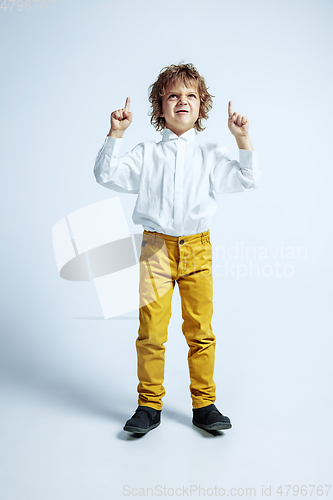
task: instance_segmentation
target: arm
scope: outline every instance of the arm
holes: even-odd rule
[[[239,149],[248,150],[254,151],[253,150],[248,134],[247,136],[243,137],[236,137],[236,141]]]
[[[220,147],[215,151],[215,158],[212,179],[214,190],[218,193],[228,193],[254,189],[258,187],[261,174],[259,167],[259,161],[257,153],[253,150],[248,133],[249,123],[247,117],[237,114],[236,112],[232,113],[232,101],[228,102],[228,126],[230,131],[235,137],[239,150],[239,161],[233,160],[229,157],[229,154],[226,148]]]
[[[119,157],[119,152],[122,142],[122,138],[116,138],[111,136],[107,136],[102,147],[99,151],[95,161],[94,174],[97,182],[103,186],[110,189],[121,192],[134,193],[138,193],[140,182],[143,161],[144,149],[144,144],[140,143],[128,153]]]
[[[214,159],[211,179],[214,191],[218,194],[227,193],[239,192],[256,189],[259,183],[261,175],[258,156],[256,151],[254,150],[239,149],[239,161],[231,159],[227,149],[222,146],[218,146],[215,150],[214,155]]]
[[[124,108],[111,112],[111,127],[102,147],[99,151],[95,161],[94,174],[97,182],[107,188],[122,192],[137,193],[139,188],[143,159],[144,144],[142,143],[133,148],[131,152],[119,157],[119,153],[122,141],[123,134],[132,121],[132,114],[129,110],[130,102],[130,98],[128,97]]]

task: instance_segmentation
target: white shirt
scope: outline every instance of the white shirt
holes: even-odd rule
[[[145,230],[158,232],[174,236],[184,236],[200,233],[208,230],[212,219],[217,209],[216,194],[229,193],[257,189],[261,173],[256,151],[239,149],[239,161],[230,159],[228,150],[223,145],[212,143],[200,144],[195,141],[195,131],[193,127],[179,137],[169,129],[165,128],[161,142],[152,141],[139,143],[130,152],[119,156],[122,139],[107,137],[96,158],[94,169],[95,180],[103,186],[116,191],[138,194],[132,218],[134,224],[141,224]]]

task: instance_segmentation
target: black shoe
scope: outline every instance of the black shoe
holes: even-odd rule
[[[128,420],[123,428],[124,430],[129,432],[136,433],[144,434],[160,425],[161,421],[161,410],[157,410],[148,406],[141,406],[139,405],[136,410],[132,417]]]
[[[196,426],[203,429],[208,430],[221,430],[230,429],[232,426],[229,417],[225,416],[218,410],[214,404],[211,404],[203,408],[193,409],[193,416],[192,423]]]

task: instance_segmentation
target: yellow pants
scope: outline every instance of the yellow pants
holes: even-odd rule
[[[136,341],[138,376],[138,404],[149,406],[158,410],[162,410],[162,399],[165,394],[164,382],[165,344],[167,340],[168,325],[171,315],[171,301],[176,281],[178,285],[181,299],[183,324],[182,331],[189,347],[188,362],[190,378],[190,390],[193,408],[200,408],[216,402],[215,387],[213,379],[216,341],[211,325],[213,306],[212,250],[209,231],[188,236],[176,237],[144,230],[140,259],[140,277],[139,292],[140,300],[139,315],[140,325]]]

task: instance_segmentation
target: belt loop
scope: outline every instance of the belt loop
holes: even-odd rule
[[[203,244],[207,242],[210,242],[209,231],[210,230],[203,232],[201,234],[201,241]]]

